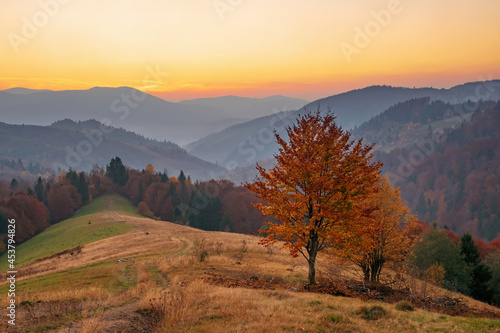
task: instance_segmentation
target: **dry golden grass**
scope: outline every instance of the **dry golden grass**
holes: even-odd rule
[[[101,330],[100,329],[100,323],[102,320],[101,315],[97,315],[85,321],[80,328],[80,332],[83,333],[99,333],[103,331]]]
[[[284,290],[276,290],[272,291],[217,287],[196,280],[191,283],[179,284],[178,280],[164,293],[147,295],[142,308],[153,313],[158,326],[156,332],[184,332],[188,331],[201,332],[329,332],[333,331],[346,332],[418,332],[440,331],[445,332],[475,332],[475,328],[479,328],[483,331],[488,331],[489,325],[479,325],[469,324],[466,319],[450,317],[419,310],[409,313],[403,313],[395,309],[395,305],[375,302],[366,302],[356,299],[337,297],[321,294],[295,292]],[[362,309],[372,306],[380,306],[387,312],[377,322],[363,319]],[[498,323],[491,327],[492,333],[500,328]],[[153,296],[153,301],[147,302]]]
[[[206,283],[207,271],[235,277],[256,275],[282,280],[287,286],[299,289],[307,282],[307,262],[302,258],[291,258],[287,252],[275,248],[270,251],[258,244],[259,237],[246,235],[202,231],[184,226],[137,217],[104,212],[103,216],[111,216],[135,227],[131,232],[83,246],[80,253],[28,263],[19,269],[20,273],[18,302],[28,301],[35,306],[18,308],[18,328],[39,331],[67,332],[69,327],[75,332],[329,332],[431,332],[500,332],[500,321],[470,318],[452,317],[425,311],[403,312],[396,310],[395,305],[364,301],[357,299],[280,289],[270,290],[222,287]],[[359,278],[354,267],[332,264],[331,258],[322,257],[318,264],[318,275],[323,278],[346,279]],[[363,319],[362,309],[381,305],[386,313],[380,320],[372,321]],[[208,257],[201,263],[193,252],[193,245],[203,240]],[[499,311],[487,305],[462,296],[463,300],[472,306]],[[455,295],[436,287],[428,287],[428,293]],[[117,259],[135,259],[129,262],[117,263]],[[422,288],[418,280],[415,288]],[[0,304],[6,306],[4,297]]]

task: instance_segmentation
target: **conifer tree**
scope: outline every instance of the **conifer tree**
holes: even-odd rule
[[[483,264],[480,258],[480,254],[477,246],[474,242],[470,233],[466,233],[460,238],[461,252],[463,259],[472,269],[472,279],[470,287],[470,295],[474,298],[486,302],[491,302],[493,294],[488,285],[492,277],[492,272],[487,266]]]
[[[78,192],[81,196],[82,203],[84,204],[88,203],[89,199],[90,199],[89,195],[89,191],[87,181],[84,172],[81,172],[79,175],[77,187]]]

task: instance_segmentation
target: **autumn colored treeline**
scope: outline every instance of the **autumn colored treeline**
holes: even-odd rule
[[[242,186],[236,186],[228,180],[212,180],[204,182],[194,182],[181,171],[178,177],[173,176],[169,177],[166,173],[156,172],[151,164],[142,171],[134,170],[128,170],[128,179],[118,191],[131,200],[133,204],[137,206],[138,212],[143,215],[161,220],[174,222],[209,231],[231,231],[249,234],[258,231],[265,221],[258,209],[250,205],[258,201],[255,195]]]
[[[258,210],[250,205],[256,201],[256,196],[243,187],[237,186],[226,180],[194,183],[181,171],[178,177],[169,177],[165,172],[156,172],[152,165],[148,165],[143,171],[127,168],[119,157],[112,159],[105,169],[96,166],[88,173],[71,170],[64,172],[57,176],[44,179],[40,176],[34,184],[26,184],[14,179],[9,183],[0,182],[0,236],[5,236],[8,219],[16,219],[16,243],[23,243],[51,225],[71,217],[83,205],[107,191],[116,191],[130,199],[140,214],[160,220],[169,221],[211,231],[231,231],[250,234],[256,232],[263,223],[263,218]]]
[[[104,178],[104,170],[95,167],[89,174],[72,170],[62,173],[58,176],[44,179],[40,176],[32,186],[24,186],[14,178],[10,183],[0,182],[0,236],[5,234],[8,219],[16,219],[16,243],[21,243],[31,238],[45,229],[52,224],[59,222],[70,217],[84,204],[88,203],[92,197],[96,197],[106,190],[106,182],[111,186],[111,181]]]
[[[408,255],[406,262],[407,273],[413,274],[426,281],[464,294],[491,304],[500,305],[500,240],[496,239],[488,244],[481,240],[473,239],[470,233],[465,233],[460,237],[448,229],[441,229],[434,223],[432,227],[427,226],[425,231],[421,235],[421,239],[415,243]]]

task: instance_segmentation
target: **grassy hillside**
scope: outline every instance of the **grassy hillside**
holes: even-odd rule
[[[92,204],[82,209],[75,217],[47,230],[19,249],[20,260],[25,263],[18,268],[17,295],[17,329],[30,332],[115,332],[393,332],[397,329],[402,332],[499,332],[500,320],[481,318],[474,313],[500,318],[499,310],[461,296],[459,302],[472,311],[459,316],[427,311],[416,307],[415,311],[401,311],[401,304],[383,302],[367,296],[363,298],[334,296],[324,292],[312,292],[303,289],[307,279],[307,264],[302,258],[293,259],[287,253],[276,248],[267,249],[257,244],[258,237],[246,235],[203,231],[170,223],[138,217],[125,199],[116,195],[108,195],[95,200]],[[318,269],[321,281],[351,281],[358,275],[348,267],[339,266],[326,258],[319,261]],[[458,297],[449,292],[436,288],[427,288],[427,294],[436,297]],[[82,244],[79,251],[59,253]],[[0,286],[0,294],[7,294],[7,284]],[[1,297],[0,306],[7,306],[7,297]]]
[[[125,233],[132,229],[132,226],[120,222],[117,214],[126,214],[130,216],[135,216],[135,208],[128,203],[127,198],[116,195],[104,195],[96,199],[91,203],[81,208],[76,215],[69,219],[53,225],[42,233],[20,245],[16,249],[16,263],[18,267],[31,261],[49,256],[106,238]],[[4,271],[7,267],[6,253],[0,257],[0,270]]]

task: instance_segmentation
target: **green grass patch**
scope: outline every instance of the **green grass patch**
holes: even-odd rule
[[[186,241],[183,241],[182,247],[177,250],[176,251],[176,255],[180,257],[181,256],[185,255],[187,252],[188,245]]]
[[[40,234],[20,245],[16,249],[16,265],[19,266],[35,260],[50,256],[66,250],[107,238],[126,233],[134,228],[122,222],[118,222],[112,219],[101,219],[103,215],[97,215],[109,209],[114,210],[120,214],[133,215],[128,212],[135,209],[125,198],[116,194],[107,194],[95,199],[92,203],[83,207],[74,217],[53,225]],[[6,270],[8,262],[5,254],[0,257],[0,270]]]
[[[166,278],[164,274],[154,265],[150,265],[148,268],[148,270],[150,273],[156,285],[161,287],[165,287],[165,284],[170,282],[168,278]]]
[[[479,318],[466,318],[458,324],[460,328],[462,328],[466,332],[500,332],[500,320],[496,320]]]
[[[362,317],[363,319],[368,320],[376,320],[380,319],[386,315],[386,312],[383,307],[382,307],[378,305],[374,305],[376,306],[365,307],[361,308],[358,312]]]
[[[82,318],[81,314],[74,312],[72,312],[68,314],[63,316],[57,316],[52,320],[48,323],[29,329],[27,332],[39,333],[60,328],[67,325],[67,324],[75,321]]]
[[[19,281],[16,284],[16,292],[20,294],[32,292],[41,292],[68,289],[76,290],[91,287],[103,288],[112,292],[122,291],[124,264],[118,264],[114,261],[98,263],[82,267],[69,269],[65,271],[52,273],[37,277]],[[4,285],[0,287],[0,294],[6,294],[9,285]]]
[[[400,302],[396,304],[396,309],[400,311],[413,311],[415,310],[412,304],[406,301],[400,301]]]
[[[137,282],[137,274],[132,265],[128,264],[129,265],[125,265],[122,269],[122,273],[120,279],[120,285],[121,291],[127,290],[131,287],[136,286]]]
[[[79,210],[71,219],[77,218],[97,213],[106,212],[104,211],[112,210],[122,214],[138,217],[144,217],[136,213],[136,207],[133,206],[128,199],[116,193],[111,194],[104,194],[95,199],[88,205],[86,205]]]
[[[342,316],[340,315],[327,315],[326,318],[327,320],[332,322],[334,323],[338,323],[342,321]]]
[[[136,285],[137,281],[137,273],[133,266],[133,263],[125,263],[120,264],[113,261],[98,263],[82,267],[69,269],[65,271],[57,272],[37,277],[19,281],[16,285],[16,293],[23,294],[33,292],[48,292],[58,290],[79,290],[91,287],[101,288],[115,294],[122,292]],[[0,287],[0,294],[6,294],[9,286],[6,284]]]

